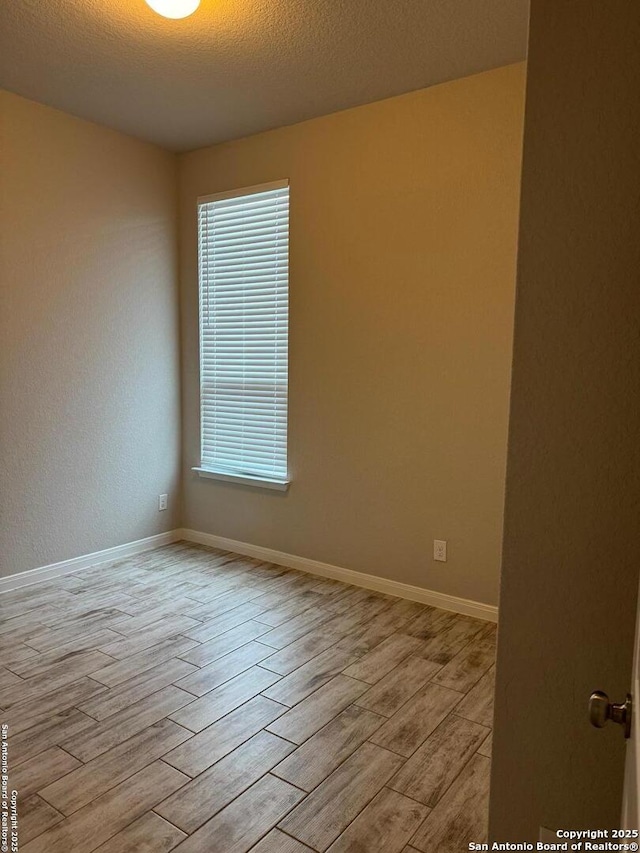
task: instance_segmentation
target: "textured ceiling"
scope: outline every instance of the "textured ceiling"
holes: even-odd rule
[[[157,16],[142,0],[4,0],[0,4],[0,87],[180,152],[314,117],[521,60],[525,57],[529,0],[203,0],[199,10],[190,18],[174,22]]]

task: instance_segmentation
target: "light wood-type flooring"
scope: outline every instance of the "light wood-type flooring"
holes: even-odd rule
[[[18,790],[20,853],[303,853],[456,853],[486,839],[496,626],[481,621],[205,547],[178,543],[121,561],[0,595],[0,720],[8,726],[9,789]]]

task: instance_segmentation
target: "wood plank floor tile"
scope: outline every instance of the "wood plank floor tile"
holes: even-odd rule
[[[386,788],[379,792],[371,802],[329,848],[329,853],[357,853],[362,850],[368,853],[401,853],[406,843],[414,834],[429,812],[429,808]]]
[[[162,719],[85,764],[81,765],[64,777],[40,789],[40,795],[58,810],[68,816],[145,767],[185,741],[191,736],[190,732],[167,719]]]
[[[311,791],[316,787],[362,744],[384,722],[384,718],[351,705],[321,729],[274,769],[272,773],[306,791]]]
[[[491,731],[488,736],[482,744],[478,749],[478,753],[484,756],[491,758],[492,754],[492,746],[493,734]]]
[[[26,679],[45,674],[52,669],[54,665],[73,660],[78,653],[96,648],[104,642],[108,642],[119,636],[106,628],[77,638],[46,652],[40,653],[37,657],[15,664],[11,670],[22,678]]]
[[[269,725],[268,730],[296,744],[301,744],[318,731],[362,695],[367,690],[368,685],[341,674],[336,676]]]
[[[108,577],[104,575],[91,579],[87,579],[71,591],[79,600],[87,598],[91,599],[97,595],[103,596],[107,594],[112,594],[122,592],[122,587],[118,579],[115,575]],[[126,596],[134,596],[139,590],[144,588],[144,585],[132,578],[127,585]]]
[[[276,628],[269,630],[263,634],[261,641],[267,645],[271,646],[275,649],[281,649],[304,636],[321,624],[329,620],[330,614],[321,609],[317,609],[311,614],[305,612],[295,617]]]
[[[188,614],[181,613],[182,609],[193,609],[197,608],[197,603],[191,599],[172,597],[167,601],[151,601],[133,598],[129,604],[120,608],[120,619],[113,622],[110,626],[113,630],[126,637],[132,637],[147,630],[152,631],[159,627],[159,623],[177,616],[192,619],[197,624],[201,621]]]
[[[488,758],[476,754],[466,766],[458,778],[430,814],[411,840],[411,845],[424,853],[458,853],[462,850],[467,850],[470,842],[485,842],[487,834],[490,762]]]
[[[311,585],[309,584],[306,576],[295,570],[288,569],[285,573],[278,575],[273,574],[269,576],[268,582],[260,596],[252,600],[261,605],[266,610],[280,606],[297,594],[308,590]],[[271,564],[272,567],[276,564]]]
[[[133,597],[122,593],[96,593],[91,595],[73,594],[59,605],[66,617],[79,617],[83,615],[88,615],[97,610],[104,608],[119,608],[128,604],[135,600]],[[40,616],[40,620],[48,624],[50,623]],[[60,622],[59,617],[55,622]]]
[[[309,588],[314,591],[319,591],[329,599],[331,599],[335,596],[342,594],[344,587],[344,582],[327,577],[309,576]],[[383,596],[384,594],[375,592],[368,590],[367,592],[377,596]]]
[[[81,575],[69,574],[55,579],[55,582],[58,587],[70,591],[79,591],[86,587],[86,583]]]
[[[280,600],[276,605],[266,609],[258,616],[255,617],[257,620],[275,628],[293,618],[308,610],[322,605],[324,597],[319,593],[315,593],[310,590],[305,590],[300,592],[294,593],[288,596],[284,603]],[[256,599],[255,604],[262,604],[262,599]]]
[[[0,665],[0,691],[4,691],[13,685],[19,685],[23,684],[23,679],[16,673]],[[20,664],[18,663],[16,668],[20,668]]]
[[[21,853],[88,853],[109,839],[188,781],[187,777],[158,760],[96,799],[22,847]]]
[[[3,603],[0,611],[2,618],[0,621],[0,642],[5,643],[10,640],[14,642],[21,642],[28,636],[47,629],[46,625],[42,624],[39,620],[43,614],[51,616],[56,612],[61,617],[61,611],[56,608],[44,606],[37,611],[32,611],[28,613],[12,617],[9,616],[8,609],[4,601],[5,595],[3,595]]]
[[[101,693],[88,701],[83,703],[77,703],[80,710],[97,720],[101,721],[172,684],[183,679],[193,673],[197,672],[197,667],[179,659],[175,658],[167,661],[152,669],[144,670],[138,675],[112,688],[101,685],[102,689]]]
[[[191,563],[194,572],[208,579],[207,588],[211,582],[226,582],[232,579],[237,586],[252,580],[259,580],[262,576],[261,569],[272,565],[258,559],[229,552],[215,556],[212,560],[209,552],[201,558],[194,558]],[[284,567],[280,567],[281,574],[287,571]],[[193,553],[191,551],[190,560]]]
[[[112,564],[111,572],[82,571],[74,575],[67,575],[63,578],[59,578],[54,581],[58,587],[76,594],[91,594],[98,590],[102,592],[110,592],[122,590],[118,580],[122,575],[122,570],[126,570],[127,584],[127,594],[131,595],[142,586],[137,579],[138,575],[132,565],[122,564]]]
[[[271,655],[273,650],[269,647],[255,641],[251,641],[228,654],[203,667],[196,670],[191,674],[175,682],[177,686],[197,696],[202,696],[234,677],[249,669]]]
[[[365,743],[338,768],[279,824],[280,829],[321,853],[329,847],[384,786],[391,776],[395,774],[403,762],[402,758],[370,743]]]
[[[116,636],[115,641],[100,645],[100,650],[116,659],[121,660],[151,647],[168,637],[180,635],[186,636],[186,631],[201,624],[199,621],[183,615],[174,615],[148,626],[145,630],[124,638],[120,635]]]
[[[476,641],[474,638],[434,676],[433,681],[443,686],[462,692],[468,692],[488,670],[495,661],[495,643],[491,640]]]
[[[71,593],[65,589],[57,590],[49,583],[44,582],[37,585],[31,585],[6,592],[2,596],[2,606],[4,618],[10,618],[7,614],[12,613],[12,608],[20,606],[25,611],[31,610],[58,598],[63,602],[71,598]]]
[[[48,625],[48,619],[60,620],[63,614],[62,608],[46,601],[39,603],[34,601],[28,610],[23,606],[12,606],[3,601],[2,606],[2,618],[0,622],[0,636],[3,640],[10,637],[17,641],[22,639],[30,633],[34,633],[35,630],[44,630]],[[4,599],[6,594],[2,594]]]
[[[121,612],[121,619],[112,625],[112,629],[125,636],[131,636],[140,631],[152,626],[163,619],[178,615],[182,615],[199,621],[205,621],[196,614],[198,602],[191,598],[173,596],[167,599],[161,600],[154,604],[146,600],[132,597],[131,602],[118,608]]]
[[[186,837],[184,833],[153,812],[147,812],[104,844],[97,848],[95,853],[168,853],[172,850]]]
[[[263,624],[249,620],[211,640],[194,646],[191,650],[179,655],[183,659],[198,666],[203,667],[224,656],[251,641],[255,640],[265,634],[269,629]]]
[[[105,667],[91,671],[92,678],[110,687],[114,687],[138,675],[142,672],[153,668],[161,663],[176,657],[185,659],[185,654],[197,646],[196,642],[179,636],[169,638],[146,650],[128,657],[120,661],[111,662]]]
[[[413,799],[433,808],[486,737],[489,730],[480,725],[450,714],[418,750],[408,760],[404,766],[389,783],[389,787]]]
[[[342,634],[344,638],[341,642],[350,650],[362,644],[361,639],[371,626],[373,619],[382,611],[390,606],[388,601],[380,598],[374,594],[369,594],[366,601],[356,605],[341,614],[334,616],[325,625],[328,630]],[[372,647],[371,638],[364,645],[364,653]],[[385,632],[385,636],[377,636],[377,643],[389,635]],[[389,629],[391,633],[394,629]]]
[[[221,719],[163,757],[166,762],[191,776],[195,776],[201,773],[285,712],[286,707],[261,696],[256,697]]]
[[[391,610],[398,621],[397,620],[398,629],[404,633],[404,626],[412,623],[417,616],[421,615],[430,608],[422,603],[405,599],[397,599],[392,606]]]
[[[38,652],[33,648],[24,644],[12,642],[7,645],[0,643],[0,658],[7,669],[11,669],[11,665],[18,662],[22,662],[38,655]],[[271,648],[270,652],[272,655],[273,651]]]
[[[215,722],[274,684],[281,677],[275,674],[254,666],[193,701],[186,707],[172,714],[170,718],[194,732],[198,732]]]
[[[64,602],[54,595],[48,594],[40,594],[23,590],[23,594],[28,597],[26,602],[11,601],[12,592],[3,594],[2,614],[4,623],[16,618],[23,617],[46,624],[43,618],[45,614],[59,617],[67,602],[73,598],[69,592]]]
[[[137,597],[157,601],[163,598],[169,599],[182,596],[189,597],[192,593],[196,593],[200,587],[186,580],[174,575],[171,580],[166,576],[158,580],[139,584],[133,589],[127,589],[128,593]]]
[[[66,750],[85,763],[116,746],[141,731],[159,721],[179,708],[194,700],[193,696],[173,686],[169,686],[100,722],[92,721],[91,727],[79,735],[70,738],[61,744]]]
[[[82,763],[57,746],[53,746],[15,767],[10,767],[9,778],[9,784],[11,788],[17,790],[21,799],[25,799],[36,793],[46,786],[80,766]]]
[[[439,631],[451,623],[455,618],[455,614],[429,606],[425,606],[422,612],[417,615],[404,629],[403,632],[423,640],[431,639],[436,636]]]
[[[55,745],[60,746],[69,738],[80,737],[89,730],[96,723],[91,718],[76,709],[72,708],[51,716],[17,735],[11,734],[11,750],[12,760],[15,765],[22,763]]]
[[[427,683],[440,668],[439,664],[418,657],[410,656],[403,661],[359,698],[354,700],[357,705],[387,717],[391,717],[413,696]]]
[[[114,608],[103,608],[88,615],[73,619],[64,619],[61,627],[42,628],[38,631],[31,633],[28,638],[29,645],[41,652],[45,652],[58,647],[81,636],[93,634],[102,629],[111,628],[114,622],[122,618],[122,613]]]
[[[325,651],[280,680],[271,687],[263,691],[265,696],[288,706],[293,706],[304,699],[317,689],[330,680],[353,662],[355,658],[349,653],[334,648],[330,648]]]
[[[350,610],[357,604],[365,600],[370,591],[360,588],[348,585],[344,585],[343,590],[330,598],[324,605],[324,609],[336,616],[345,613]]]
[[[307,600],[298,600],[289,597],[286,601],[278,603],[277,605],[263,610],[261,614],[253,617],[258,621],[272,628],[276,628],[302,613],[307,612],[313,607],[313,603]]]
[[[446,664],[467,645],[470,640],[483,628],[483,623],[478,620],[455,614],[451,614],[451,618],[440,623],[434,636],[426,640],[422,648],[416,653],[425,658],[442,664]]]
[[[272,830],[257,844],[251,848],[251,853],[314,853],[310,848],[276,828]]]
[[[272,853],[420,853],[445,851],[486,822],[486,796],[480,796],[482,776],[490,757],[496,625],[207,546],[179,542],[0,596],[0,677],[2,721],[10,726],[12,775],[21,791],[21,853]]]
[[[262,608],[263,613],[277,605],[282,605],[286,592],[283,594],[278,590],[270,592],[264,592],[259,589],[244,589],[240,585],[226,592],[222,592],[215,596],[207,596],[208,608],[202,607],[203,612],[207,614],[207,619],[212,619],[219,615],[248,602],[255,604]]]
[[[497,647],[497,634],[498,624],[491,622],[486,622],[477,636],[478,640],[490,642],[494,644],[494,647]]]
[[[341,636],[325,629],[320,628],[310,632],[277,652],[270,648],[270,656],[260,663],[262,667],[284,676],[289,674],[338,642]]]
[[[253,568],[260,565],[260,561],[228,552],[217,555],[213,558],[209,555],[204,554],[199,558],[191,551],[186,561],[181,561],[179,565],[183,567],[191,568],[193,577],[198,574],[208,577],[207,590],[218,583],[222,589],[231,582],[237,586],[246,577],[250,576]]]
[[[241,605],[195,627],[182,633],[186,636],[199,642],[205,642],[219,636],[229,630],[250,620],[255,616],[263,612],[263,608],[250,602]]]
[[[107,664],[112,663],[112,659],[97,651],[86,651],[74,655],[51,667],[45,674],[24,680],[12,685],[2,693],[2,707],[6,710],[19,703],[33,702],[37,698],[45,695],[74,682],[84,676],[95,673]]]
[[[43,800],[38,795],[32,795],[25,799],[19,799],[18,806],[19,811],[18,815],[19,821],[18,830],[20,851],[31,840],[40,836],[45,832],[63,820],[64,816]]]
[[[378,645],[349,667],[344,670],[345,675],[373,684],[377,682],[390,672],[406,658],[422,645],[421,641],[410,636],[396,633],[384,640]]]
[[[71,652],[77,652],[87,650],[95,650],[102,651],[102,646],[123,638],[110,628],[103,628],[92,634],[84,634],[74,638],[61,645],[55,647],[55,651],[62,655]]]
[[[493,727],[493,716],[495,685],[495,666],[493,666],[462,700],[456,709],[456,714],[488,727]]]
[[[192,833],[268,772],[295,748],[291,743],[261,730],[251,738],[155,808],[156,812],[187,833]]]
[[[427,684],[379,729],[371,737],[372,742],[408,758],[420,746],[461,699],[461,694],[438,685]]]
[[[176,849],[180,853],[245,853],[303,798],[304,794],[296,788],[273,776],[267,775],[262,778],[193,834]]]
[[[211,620],[228,612],[243,604],[254,600],[263,594],[259,591],[249,592],[236,587],[222,592],[216,590],[214,585],[211,584],[207,587],[203,588],[197,599],[199,603],[191,612],[191,616],[205,622]]]
[[[88,699],[96,696],[107,690],[105,686],[84,676],[73,683],[24,703],[15,704],[11,709],[3,712],[2,722],[8,725],[12,737],[27,729],[47,720],[53,715],[66,711]]]
[[[405,608],[399,608],[400,601],[396,598],[382,603],[384,606],[374,615],[370,618],[365,619],[359,627],[351,632],[341,641],[340,646],[362,656],[372,651],[381,643],[397,633],[405,633],[401,630],[412,621]],[[376,606],[380,605],[379,601]]]

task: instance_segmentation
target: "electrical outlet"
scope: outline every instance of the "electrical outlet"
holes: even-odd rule
[[[168,494],[161,494],[158,498],[158,511],[162,511],[167,510],[168,504]]]
[[[434,540],[433,547],[433,560],[438,561],[447,562],[447,542],[444,540]]]

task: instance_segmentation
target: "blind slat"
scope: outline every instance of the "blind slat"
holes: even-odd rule
[[[236,196],[204,199],[198,206],[200,311],[201,443],[201,467],[279,479],[287,478],[288,289],[289,187],[273,189],[242,191]]]

